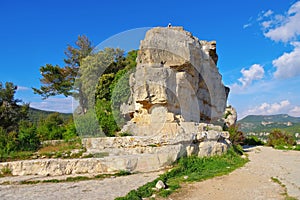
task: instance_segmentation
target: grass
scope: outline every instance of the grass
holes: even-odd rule
[[[140,200],[140,199],[152,196],[155,193],[162,197],[166,197],[172,193],[177,189],[180,188],[180,184],[184,182],[202,181],[213,177],[218,176],[224,175],[229,173],[235,169],[244,165],[248,160],[242,158],[231,148],[227,153],[221,156],[217,156],[200,158],[195,156],[180,159],[172,170],[163,174],[158,178],[153,181],[148,183],[141,187],[135,190],[130,191],[126,196],[116,198],[116,200]],[[166,184],[167,188],[162,190],[158,191],[153,190],[158,180],[162,180]],[[187,176],[187,179],[183,178]]]
[[[83,158],[101,158],[109,156],[109,153],[107,152],[100,152],[96,153],[91,154],[93,153],[91,153],[82,157]]]
[[[288,145],[280,145],[274,146],[275,149],[284,150],[293,150],[300,151],[300,145],[299,144],[294,146]]]
[[[38,152],[42,153],[54,151],[66,151],[74,149],[78,149],[82,148],[81,140],[79,139],[75,140],[74,140],[66,142],[65,141],[54,145],[46,145],[40,149],[39,150]]]
[[[8,154],[4,154],[0,155],[0,162],[6,162],[18,160],[23,160],[30,159],[34,154],[34,152],[30,151],[13,151]]]
[[[9,167],[5,167],[1,169],[0,173],[0,177],[12,176],[12,172],[10,168]]]
[[[39,157],[50,158],[77,158],[81,157],[82,153],[85,151],[82,146],[81,140],[82,139],[78,138],[76,139],[68,142],[64,141],[60,143],[53,145],[47,145],[40,148],[37,152],[29,151],[15,151],[11,152],[8,154],[0,154],[0,162],[7,162],[12,161],[23,160],[34,159]],[[80,152],[71,154],[72,149],[80,149]]]
[[[288,195],[286,185],[283,184],[279,179],[275,177],[271,177],[271,180],[276,183],[280,185],[284,190],[284,192],[285,193],[281,194],[285,196],[285,200],[297,200],[297,198],[293,197]]]

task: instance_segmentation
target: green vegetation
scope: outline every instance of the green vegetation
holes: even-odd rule
[[[282,131],[278,129],[274,129],[269,135],[268,137],[267,144],[265,145],[271,146],[276,148],[278,146],[291,146],[296,145],[296,142],[292,135]]]
[[[33,89],[35,93],[40,94],[44,98],[61,94],[65,96],[73,96],[79,99],[79,103],[83,112],[87,109],[87,99],[86,95],[82,92],[82,84],[75,84],[76,78],[80,75],[79,71],[82,60],[88,56],[92,51],[93,47],[91,43],[87,37],[83,35],[84,36],[78,36],[78,40],[75,43],[76,47],[69,45],[68,46],[65,52],[66,57],[64,60],[65,64],[64,68],[57,65],[47,64],[39,69],[42,76],[41,81],[42,85],[40,89],[34,88]]]
[[[0,177],[11,176],[12,176],[12,173],[10,168],[9,167],[5,167],[3,168],[2,168],[0,173]]]
[[[179,188],[181,183],[186,182],[201,181],[216,176],[220,176],[229,173],[235,169],[244,165],[248,161],[242,158],[231,148],[227,153],[221,156],[217,156],[200,158],[195,156],[182,158],[176,163],[174,168],[170,171],[163,174],[155,180],[135,190],[130,191],[125,197],[119,197],[115,200],[130,200],[137,199],[139,200],[143,198],[149,197],[155,193],[163,197],[166,197]],[[166,185],[168,189],[164,189],[157,191],[153,190],[158,180],[162,180]]]
[[[233,126],[235,125],[228,127],[228,131],[230,135],[230,137],[229,138],[232,144],[233,149],[237,152],[242,155],[243,153],[243,149],[241,145],[243,145],[245,138],[243,132],[242,132],[238,130],[240,128],[237,126]]]
[[[28,111],[28,118],[30,122],[37,125],[40,120],[43,119],[47,118],[49,115],[54,113],[56,112],[50,111],[46,111],[33,108],[30,107]],[[72,119],[72,113],[59,113],[63,120],[64,121],[68,121]]]
[[[28,122],[28,111],[29,105],[23,103],[21,106],[22,101],[14,98],[15,93],[18,88],[13,83],[7,82],[4,88],[0,81],[0,161],[4,158],[17,151],[21,151],[36,150],[38,147],[40,142],[39,139],[35,133],[35,127]]]
[[[40,144],[48,140],[61,140],[70,141],[79,136],[103,136],[103,132],[106,136],[115,136],[127,119],[119,111],[122,103],[127,102],[129,95],[129,75],[131,71],[136,65],[136,61],[137,51],[133,51],[127,52],[125,57],[123,50],[119,49],[106,48],[100,51],[92,51],[93,47],[89,39],[85,36],[79,36],[74,47],[68,45],[65,53],[66,57],[64,61],[66,65],[63,67],[56,65],[47,64],[40,68],[42,86],[39,88],[33,88],[34,92],[41,95],[44,98],[61,94],[67,96],[72,96],[79,100],[80,107],[76,112],[78,115],[74,123],[72,114],[62,114],[54,112],[41,111],[33,108],[29,108],[29,104],[22,103],[22,101],[14,98],[17,88],[14,84],[9,82],[4,84],[0,83],[0,161],[20,159],[26,159],[34,156],[36,151],[44,147]],[[66,154],[60,151],[58,151],[57,156]],[[91,109],[91,105],[96,106]]]
[[[284,187],[284,192],[285,193],[281,194],[285,196],[285,200],[297,200],[297,198],[292,197],[288,195],[286,185],[283,184],[279,179],[275,177],[271,177],[271,180],[275,183],[279,184],[283,189]]]
[[[102,130],[106,136],[115,136],[117,131],[125,124],[126,120],[124,116],[120,112],[120,107],[122,103],[126,103],[128,101],[130,93],[129,82],[129,76],[136,64],[135,60],[138,52],[134,50],[127,53],[126,57],[120,57],[117,61],[113,63],[113,69],[107,68],[103,75],[100,77],[98,85],[96,89],[96,103],[95,108],[97,116],[100,126]]]
[[[240,130],[246,133],[254,132],[255,133],[270,132],[275,129],[279,129],[288,133],[294,134],[298,132],[299,134],[300,132],[300,118],[298,117],[292,117],[288,115],[284,114],[281,114],[277,115],[250,115],[237,122],[240,126]]]
[[[256,136],[248,136],[250,137],[246,137],[243,142],[245,146],[246,145],[254,145],[252,146],[260,145],[264,145],[264,142],[261,140]]]

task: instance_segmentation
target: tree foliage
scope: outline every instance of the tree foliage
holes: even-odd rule
[[[8,155],[15,151],[34,150],[38,148],[40,143],[35,131],[35,126],[29,123],[28,118],[28,114],[29,104],[24,104],[20,105],[23,101],[14,98],[17,87],[12,82],[7,82],[4,88],[0,81],[0,155],[1,159],[4,155]]]
[[[22,121],[19,126],[18,141],[19,142],[18,146],[18,150],[25,151],[33,151],[37,150],[40,146],[40,139],[36,133],[36,126],[28,121]]]
[[[86,98],[82,92],[81,88],[81,84],[74,85],[76,79],[78,75],[80,66],[83,59],[89,55],[92,51],[93,47],[91,43],[87,37],[83,35],[78,37],[77,41],[75,43],[75,47],[68,45],[67,50],[66,48],[65,54],[67,58],[64,59],[66,66],[62,67],[57,65],[47,64],[39,69],[42,76],[40,80],[42,84],[41,89],[33,88],[35,93],[40,95],[44,98],[61,94],[67,96],[74,96],[78,98],[83,110],[86,106]]]
[[[11,131],[15,131],[18,129],[18,125],[21,120],[26,119],[27,119],[28,110],[29,106],[28,104],[19,105],[22,101],[14,98],[15,93],[17,89],[17,86],[10,82],[5,82],[5,88],[1,82],[0,83],[0,126],[5,130],[9,132]]]
[[[64,121],[60,115],[58,114],[60,113],[52,113],[54,114],[50,114],[46,119],[41,119],[37,127],[37,133],[41,139],[42,140],[49,140],[62,139],[63,132],[65,132]]]
[[[106,69],[105,73],[100,78],[96,90],[96,104],[95,108],[98,119],[103,132],[108,136],[114,136],[116,132],[120,130],[125,123],[126,119],[124,117],[120,112],[120,107],[123,103],[127,103],[130,95],[129,78],[131,71],[136,65],[136,60],[137,52],[138,51],[134,50],[127,53],[126,57],[118,59],[118,62],[114,62],[110,67]],[[109,68],[113,66],[113,69]]]
[[[97,85],[100,77],[108,74],[112,74],[117,72],[118,70],[123,68],[121,61],[123,58],[124,51],[117,48],[117,49],[110,48],[106,48],[98,52],[90,55],[84,59],[83,58],[82,64],[79,71],[80,76],[75,84],[80,84],[82,92],[84,93],[87,99],[87,108],[93,108],[95,100],[95,94]]]

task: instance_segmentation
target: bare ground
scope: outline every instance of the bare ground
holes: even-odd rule
[[[280,199],[284,199],[287,197],[286,192],[290,196],[300,199],[300,151],[287,151],[275,150],[269,147],[256,147],[254,148],[249,148],[248,153],[250,161],[243,167],[236,170],[228,175],[218,177],[201,182],[197,182],[195,183],[182,185],[182,188],[177,192],[168,197],[169,200],[196,200],[203,199],[207,200],[226,199],[234,200],[247,199],[251,200]],[[275,182],[271,179],[272,177],[278,179],[283,185]]]
[[[300,151],[281,151],[266,147],[257,147],[253,148],[249,148],[248,151],[250,162],[243,167],[225,176],[218,177],[201,182],[181,185],[183,187],[166,199],[179,200],[218,199],[228,199],[232,200],[239,199],[284,199],[286,195],[282,195],[287,191],[288,195],[300,199]],[[44,183],[32,185],[19,185],[21,184],[0,185],[0,200],[13,199],[43,199],[47,200],[76,199],[90,199],[109,200],[119,196],[126,195],[129,191],[157,178],[161,172],[152,172],[154,173],[136,174],[128,176],[112,178],[108,178],[103,180],[94,180],[75,182],[51,183]],[[46,177],[30,177],[14,177],[0,178],[0,184],[6,181],[17,182],[23,180],[40,180]],[[281,186],[277,183],[271,180],[271,176],[277,179],[286,187]]]

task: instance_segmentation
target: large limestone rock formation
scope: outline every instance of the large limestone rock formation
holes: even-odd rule
[[[226,106],[227,97],[229,90],[222,83],[221,77],[216,66],[218,58],[216,51],[216,42],[201,41],[181,27],[170,27],[166,28],[154,28],[148,31],[145,38],[141,43],[137,59],[136,71],[130,76],[131,98],[127,105],[122,106],[123,112],[132,118],[124,127],[123,131],[131,132],[134,136],[119,137],[83,138],[83,145],[90,154],[103,153],[108,157],[93,159],[43,159],[0,163],[0,169],[9,168],[13,175],[28,175],[32,174],[45,175],[57,175],[91,173],[111,173],[120,170],[126,170],[134,172],[146,172],[160,169],[169,165],[181,157],[193,155],[206,156],[219,155],[227,151],[230,145],[229,134],[220,125],[212,124],[222,119]],[[236,112],[229,109],[224,120],[228,126],[236,122]]]
[[[123,131],[127,131],[137,135],[151,135],[158,134],[163,135],[164,132],[169,132],[170,126],[175,126],[167,123],[198,122],[214,123],[221,119],[225,110],[229,89],[224,86],[222,82],[222,78],[216,66],[218,58],[216,51],[216,41],[209,42],[200,40],[185,30],[181,27],[159,27],[149,30],[146,34],[145,39],[141,42],[138,54],[136,72],[130,76],[131,97],[127,106],[123,106],[123,113],[131,116],[132,120],[124,127]]]

